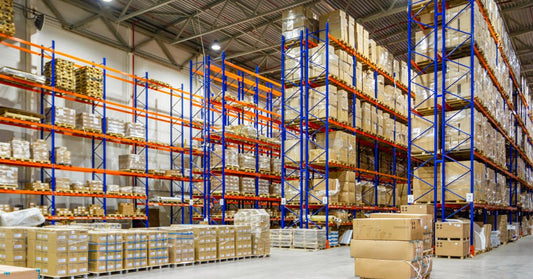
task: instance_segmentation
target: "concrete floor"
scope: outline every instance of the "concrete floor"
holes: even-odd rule
[[[277,249],[272,249],[271,257],[262,259],[252,259],[237,261],[181,267],[174,269],[164,268],[159,270],[135,272],[124,275],[115,275],[104,278],[153,278],[157,279],[172,278],[233,278],[237,279],[244,278],[304,278],[308,279],[317,278],[354,278],[354,262],[349,255],[349,246],[313,252],[299,250]],[[533,235],[520,240],[498,248],[488,253],[481,254],[474,258],[464,260],[442,259],[435,259],[434,266],[431,278],[478,279],[488,279],[493,278],[504,279],[508,278],[519,279],[533,278],[533,270],[531,266],[533,259]]]

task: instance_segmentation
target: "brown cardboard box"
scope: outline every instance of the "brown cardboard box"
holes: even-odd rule
[[[390,219],[384,218],[382,219],[354,219],[353,224],[353,238],[363,240],[423,240],[423,230],[419,219]]]
[[[433,229],[433,220],[432,215],[428,214],[421,214],[391,213],[371,213],[369,217],[372,218],[413,218],[420,219],[422,228],[424,229],[424,233],[432,233]]]
[[[444,239],[469,239],[470,235],[470,223],[452,222],[437,222],[435,225],[435,235],[437,239],[443,238]]]
[[[39,277],[39,273],[36,269],[19,267],[10,266],[4,265],[0,265],[0,279],[38,279]]]
[[[400,260],[411,261],[423,257],[423,245],[422,241],[390,241],[368,240],[351,240],[350,249],[351,247],[350,253],[351,257],[358,258],[376,259],[385,260]]]
[[[61,277],[68,276],[68,264],[63,264],[51,263],[53,262],[47,263],[43,262],[41,265],[41,272],[43,275],[52,276],[56,276]]]
[[[462,257],[466,257],[469,253],[469,240],[437,240],[436,245],[435,252],[437,256],[445,256]]]
[[[402,205],[401,208],[401,213],[414,214],[428,214],[432,215],[433,218],[435,213],[434,209],[434,205],[430,204],[415,204],[413,205]]]
[[[394,261],[396,260],[381,260],[373,259],[357,258],[355,261],[355,275],[364,278],[384,278],[405,279],[416,278],[417,274],[414,268],[418,269],[419,267],[417,262],[410,263],[406,261],[402,260]]]

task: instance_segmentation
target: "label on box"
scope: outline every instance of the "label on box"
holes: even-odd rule
[[[220,199],[220,205],[224,205],[224,199]]]
[[[286,205],[286,198],[282,198],[281,201],[281,205]]]
[[[414,203],[414,195],[408,195],[408,202],[409,204]]]
[[[473,193],[467,193],[466,196],[466,201],[468,202],[472,202],[474,201],[474,197]]]

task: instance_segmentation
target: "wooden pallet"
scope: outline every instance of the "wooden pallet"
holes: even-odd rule
[[[465,259],[469,257],[468,255],[462,256],[453,256],[439,255],[435,255],[436,258],[458,259]]]
[[[130,169],[121,169],[118,171],[122,172],[126,172],[135,173],[144,174],[145,172],[144,170]]]
[[[22,110],[4,107],[0,107],[0,115],[3,117],[33,122],[40,122],[43,117],[42,115],[24,111]]]
[[[111,136],[115,137],[124,138],[124,134],[120,134],[111,132],[108,132],[105,134]]]
[[[56,121],[55,126],[60,127],[71,129],[75,129],[75,125],[67,123],[57,123]]]
[[[0,189],[7,190],[16,190],[18,186],[16,185],[0,185]]]

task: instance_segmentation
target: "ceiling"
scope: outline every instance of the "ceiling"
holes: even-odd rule
[[[389,49],[398,59],[406,59],[407,46],[407,0],[204,0],[114,0],[108,3],[101,0],[42,0],[48,11],[47,15],[54,17],[67,29],[89,37],[99,35],[82,29],[86,23],[100,17],[109,29],[108,35],[112,38],[98,38],[98,40],[141,55],[154,58],[152,54],[141,51],[142,46],[155,42],[160,46],[163,54],[157,60],[162,63],[181,68],[186,67],[189,60],[204,53],[219,57],[220,52],[212,52],[209,47],[216,39],[226,53],[226,58],[235,63],[253,70],[258,66],[260,72],[273,77],[279,77],[280,60],[281,12],[300,5],[306,5],[314,10],[317,15],[338,9],[344,9],[369,30],[372,38]],[[521,61],[523,71],[529,79],[530,85],[533,84],[533,0],[506,0],[498,3],[504,15],[506,24]],[[135,26],[136,31],[142,31],[145,37],[132,43],[127,41],[117,31],[117,26]],[[57,7],[62,4],[68,4],[83,10],[83,17],[74,23],[69,22],[64,15],[67,9]],[[188,57],[174,57],[173,47],[186,49],[192,55]]]

